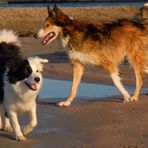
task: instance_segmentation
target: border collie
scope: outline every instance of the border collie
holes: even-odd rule
[[[20,49],[20,45],[18,39],[18,38],[13,31],[9,30],[1,30],[0,33],[0,103],[1,113],[0,120],[1,120],[0,124],[0,128],[4,129],[4,131],[11,131],[13,130],[15,134],[16,140],[21,141],[27,139],[23,136],[25,135],[32,131],[33,129],[37,124],[36,109],[36,98],[41,86],[42,82],[42,75],[41,73],[43,69],[43,63],[47,63],[49,61],[46,59],[42,59],[38,57],[31,57],[24,59],[21,55],[19,49]],[[21,130],[18,120],[17,115],[17,114],[21,112],[28,112],[29,114],[30,119],[30,123]],[[10,124],[9,122],[10,119]]]

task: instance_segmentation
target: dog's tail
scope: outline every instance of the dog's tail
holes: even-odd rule
[[[8,30],[4,29],[2,30],[0,30],[0,43],[4,43],[2,42],[9,44],[13,44],[17,46],[20,46],[19,39],[18,41],[18,36],[16,35],[17,34],[12,31],[13,30]]]
[[[21,57],[20,52],[20,44],[18,38],[18,37],[12,30],[8,30],[4,29],[5,30],[0,30],[0,66],[2,66],[9,62],[15,61],[15,60],[20,58]]]

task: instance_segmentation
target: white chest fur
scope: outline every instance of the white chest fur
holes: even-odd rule
[[[89,54],[77,51],[75,51],[69,50],[68,53],[69,58],[72,60],[77,60],[83,63],[84,64],[95,64],[95,61],[94,60]]]
[[[64,47],[65,49],[68,44],[70,37],[68,35],[67,37],[63,37],[61,38],[62,44],[63,48]]]
[[[29,90],[22,81],[15,83],[17,84],[12,84],[7,81],[4,81],[4,103],[7,109],[10,107],[16,111],[20,111],[24,112],[30,109],[35,103],[35,102],[37,95],[38,92],[36,91]]]

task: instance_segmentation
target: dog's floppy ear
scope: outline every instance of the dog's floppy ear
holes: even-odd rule
[[[49,17],[51,17],[53,12],[48,5],[47,8]]]

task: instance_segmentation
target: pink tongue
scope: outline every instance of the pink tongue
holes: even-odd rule
[[[35,90],[37,89],[37,85],[35,84],[33,84],[31,85],[32,89],[36,89]]]
[[[50,39],[54,36],[54,33],[52,32],[47,35],[45,37],[43,41],[43,45],[46,45]]]

